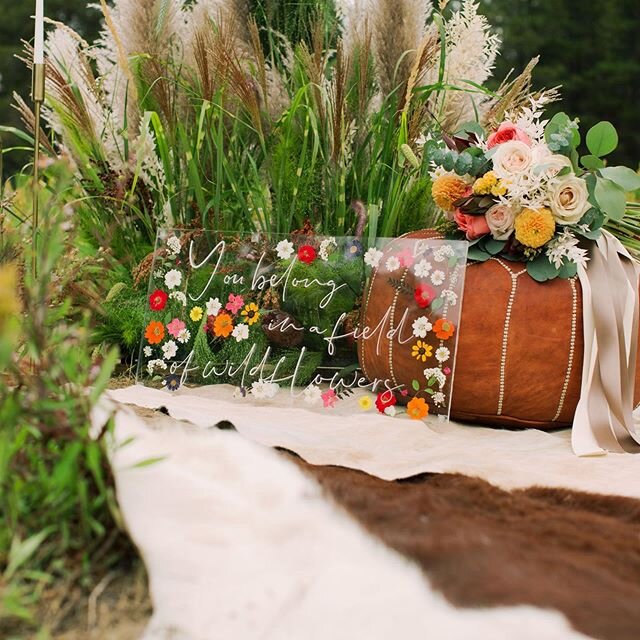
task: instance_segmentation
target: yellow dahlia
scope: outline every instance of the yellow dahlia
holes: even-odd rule
[[[498,184],[498,179],[493,171],[488,171],[485,175],[481,177],[476,180],[473,186],[473,193],[479,195],[487,195],[491,193],[493,188]]]
[[[541,247],[551,240],[555,232],[555,223],[552,213],[548,208],[533,209],[525,208],[517,217],[515,221],[515,235],[517,240],[526,247],[535,248]]]
[[[457,176],[449,175],[444,175],[436,178],[432,186],[432,195],[436,205],[445,211],[452,211],[456,208],[453,203],[464,196],[468,188],[466,182]]]

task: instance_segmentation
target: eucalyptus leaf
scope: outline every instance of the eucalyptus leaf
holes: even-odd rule
[[[606,216],[615,220],[619,220],[624,217],[626,206],[626,195],[624,190],[614,182],[605,178],[597,177],[594,191],[594,195],[600,209],[604,212]]]
[[[442,308],[444,304],[444,300],[440,297],[439,297],[432,301],[432,302],[430,306],[431,310],[435,312]]]
[[[577,264],[573,262],[565,260],[562,266],[558,271],[558,275],[560,278],[567,279],[577,276]]]
[[[469,154],[463,151],[458,157],[455,164],[455,170],[458,175],[465,175],[469,173],[472,169],[473,165],[473,157]]]
[[[615,166],[613,167],[605,167],[600,170],[600,175],[616,184],[626,192],[631,192],[640,189],[640,176],[630,168],[622,166]]]
[[[614,126],[609,121],[601,121],[595,125],[587,132],[586,139],[586,143],[590,153],[598,157],[607,155],[614,151],[618,145],[618,135]]]
[[[506,241],[498,241],[492,238],[489,238],[485,241],[484,246],[486,251],[493,256],[499,254],[503,250],[506,245]]]
[[[580,161],[583,167],[588,170],[595,170],[603,168],[606,164],[601,159],[594,155],[585,155],[581,157]]]
[[[531,261],[527,262],[527,272],[533,279],[539,282],[544,282],[556,278],[558,275],[559,271],[549,260],[547,256],[543,254]]]
[[[468,253],[468,259],[473,261],[480,262],[484,262],[490,259],[492,256],[477,245],[469,246]]]

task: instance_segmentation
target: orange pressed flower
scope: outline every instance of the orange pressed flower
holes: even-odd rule
[[[227,312],[223,312],[217,315],[214,322],[214,336],[226,338],[232,333],[234,327],[232,318]]]
[[[151,321],[147,326],[145,332],[145,337],[149,344],[158,344],[164,339],[165,333],[164,325],[158,321]]]
[[[408,403],[407,408],[407,413],[411,419],[418,420],[422,420],[428,415],[429,411],[429,407],[424,398],[415,397]]]
[[[455,331],[455,327],[453,323],[444,318],[440,318],[434,325],[433,330],[437,338],[442,340],[446,340],[452,337]]]

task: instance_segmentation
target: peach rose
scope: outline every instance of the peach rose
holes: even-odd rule
[[[507,240],[514,230],[515,217],[515,213],[513,209],[507,205],[501,204],[496,204],[487,211],[486,216],[486,222],[494,239],[501,241]]]
[[[494,172],[500,179],[507,179],[519,174],[526,172],[532,164],[533,160],[532,150],[528,145],[520,141],[514,140],[499,145],[492,157],[493,162]]]
[[[503,122],[495,132],[490,135],[487,141],[487,147],[490,149],[498,145],[514,140],[520,141],[528,145],[531,145],[531,140],[527,134],[512,123]]]
[[[465,214],[457,210],[454,215],[454,220],[461,231],[465,233],[467,240],[471,241],[479,238],[491,232],[484,215],[479,215],[477,216]]]

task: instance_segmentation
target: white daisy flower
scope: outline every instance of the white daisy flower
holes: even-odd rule
[[[322,391],[320,387],[316,385],[310,385],[303,391],[304,398],[304,402],[310,405],[316,405],[320,403],[321,399]]]
[[[152,349],[150,346],[146,346],[143,351],[144,355],[148,358],[149,357],[152,355]]]
[[[414,336],[420,338],[425,338],[428,332],[432,330],[432,325],[429,320],[426,316],[421,316],[414,321],[412,325],[413,333]]]
[[[161,359],[157,359],[148,362],[147,366],[147,370],[149,375],[153,375],[156,369],[165,370],[167,369],[167,365],[165,361]]]
[[[331,247],[337,247],[336,239],[334,237],[330,237],[323,240],[320,245],[318,253],[320,257],[323,261],[327,261],[329,256],[329,251]]]
[[[441,390],[446,382],[446,377],[442,371],[438,368],[429,368],[425,369],[423,373],[427,381],[433,377],[436,381]]]
[[[445,362],[449,359],[450,355],[450,350],[445,347],[441,347],[436,350],[435,355],[436,360],[441,363]]]
[[[236,340],[238,342],[248,339],[249,335],[249,325],[241,323],[234,327],[233,332],[232,330],[232,335]]]
[[[424,259],[414,265],[414,272],[417,277],[427,277],[431,271],[432,267],[431,263]]]
[[[458,296],[453,290],[449,289],[445,289],[447,290],[443,290],[441,294],[444,299],[451,305],[456,305],[458,298]]]
[[[438,286],[442,284],[445,280],[445,276],[444,272],[440,270],[435,270],[431,275],[431,281],[434,285]]]
[[[172,299],[177,300],[184,308],[187,304],[186,294],[180,291],[175,291],[169,294],[169,298]]]
[[[170,237],[167,241],[167,247],[172,255],[176,255],[180,253],[181,247],[181,242],[175,235]]]
[[[433,403],[437,406],[441,406],[444,405],[446,399],[444,393],[440,392],[437,392],[432,395],[432,399]]]
[[[209,316],[216,316],[222,310],[222,305],[218,298],[211,298],[207,301],[206,306],[206,314]]]
[[[175,269],[173,269],[166,273],[164,280],[165,284],[169,289],[173,289],[181,285],[182,281],[182,273]]]
[[[293,243],[286,239],[279,242],[276,246],[276,252],[279,259],[285,260],[289,259],[293,255],[294,251],[294,247]]]
[[[377,268],[383,256],[383,252],[378,249],[374,247],[369,248],[364,256],[364,263],[373,268]]]
[[[179,333],[177,337],[178,342],[182,344],[184,344],[188,343],[191,338],[191,334],[189,330],[185,328],[181,331]]]
[[[401,264],[399,259],[395,256],[392,256],[388,258],[386,262],[386,266],[387,270],[391,272],[395,271],[400,268]]]
[[[171,341],[166,342],[162,347],[163,356],[165,360],[169,360],[176,356],[177,350],[177,345],[173,340],[169,340]]]
[[[272,398],[278,393],[279,389],[279,385],[275,383],[261,380],[253,382],[251,389],[251,394],[257,399],[267,399]]]

